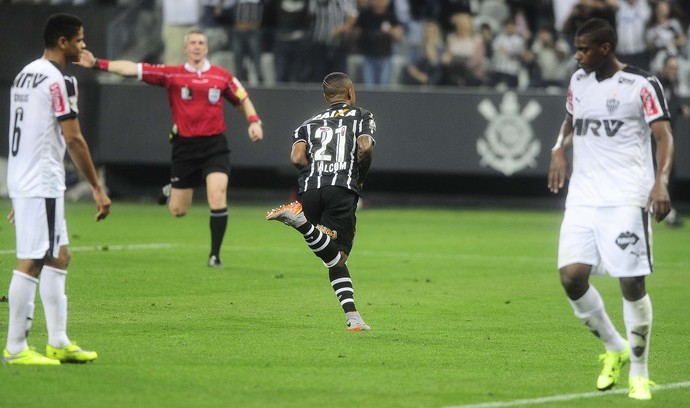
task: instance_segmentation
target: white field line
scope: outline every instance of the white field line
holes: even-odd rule
[[[141,250],[152,249],[166,249],[178,247],[180,245],[168,243],[152,243],[150,244],[142,244],[120,245],[85,246],[81,247],[70,247],[70,251],[75,252],[109,251]],[[12,249],[13,250],[0,250],[0,255],[7,255],[14,254],[16,250]]]
[[[602,397],[619,394],[628,394],[628,389],[620,389],[615,391],[599,392],[601,391],[575,394],[567,394],[529,399],[523,399],[510,401],[482,403],[465,405],[448,406],[444,408],[501,408],[527,406],[556,402],[569,401],[581,399],[586,399]],[[655,392],[666,390],[690,387],[690,381],[686,381],[675,383],[662,385],[652,386],[651,390]]]

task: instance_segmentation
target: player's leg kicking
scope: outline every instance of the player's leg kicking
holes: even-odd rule
[[[365,323],[356,308],[354,300],[354,291],[351,278],[346,264],[347,254],[341,251],[338,245],[325,233],[321,229],[309,222],[304,214],[301,203],[295,202],[278,207],[266,215],[266,220],[276,220],[284,223],[294,228],[302,234],[307,244],[316,256],[320,258],[329,271],[329,278],[333,289],[346,315],[346,321],[347,329],[353,331],[363,331],[370,330],[370,326]]]

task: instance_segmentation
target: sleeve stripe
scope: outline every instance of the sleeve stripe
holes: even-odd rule
[[[658,80],[654,75],[648,78],[648,79],[653,88],[662,108],[662,112],[664,117],[669,117],[669,111],[667,102],[664,94],[661,85]]]

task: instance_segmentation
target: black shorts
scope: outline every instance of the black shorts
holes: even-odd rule
[[[211,173],[219,172],[230,175],[230,165],[229,150],[226,138],[223,134],[210,136],[196,137],[175,137],[172,142],[172,153],[171,184],[173,188],[194,188],[205,184],[206,176]]]
[[[328,186],[318,189],[308,190],[300,194],[300,200],[305,215],[308,221],[316,226],[323,232],[329,235],[345,254],[349,254],[353,246],[356,228],[356,210],[359,197],[355,192],[336,186]]]

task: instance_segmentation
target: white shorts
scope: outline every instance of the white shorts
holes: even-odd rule
[[[64,214],[64,198],[12,198],[12,205],[14,210],[16,242],[16,258],[21,259],[43,259],[47,255],[58,258],[60,247],[69,244],[66,224]]]
[[[651,251],[652,233],[648,215],[641,208],[633,206],[599,207],[590,207],[578,206],[566,209],[560,232],[558,256],[558,268],[577,263],[593,265],[593,273],[603,273],[604,269],[612,277],[631,277],[649,275],[652,271],[652,260]]]

